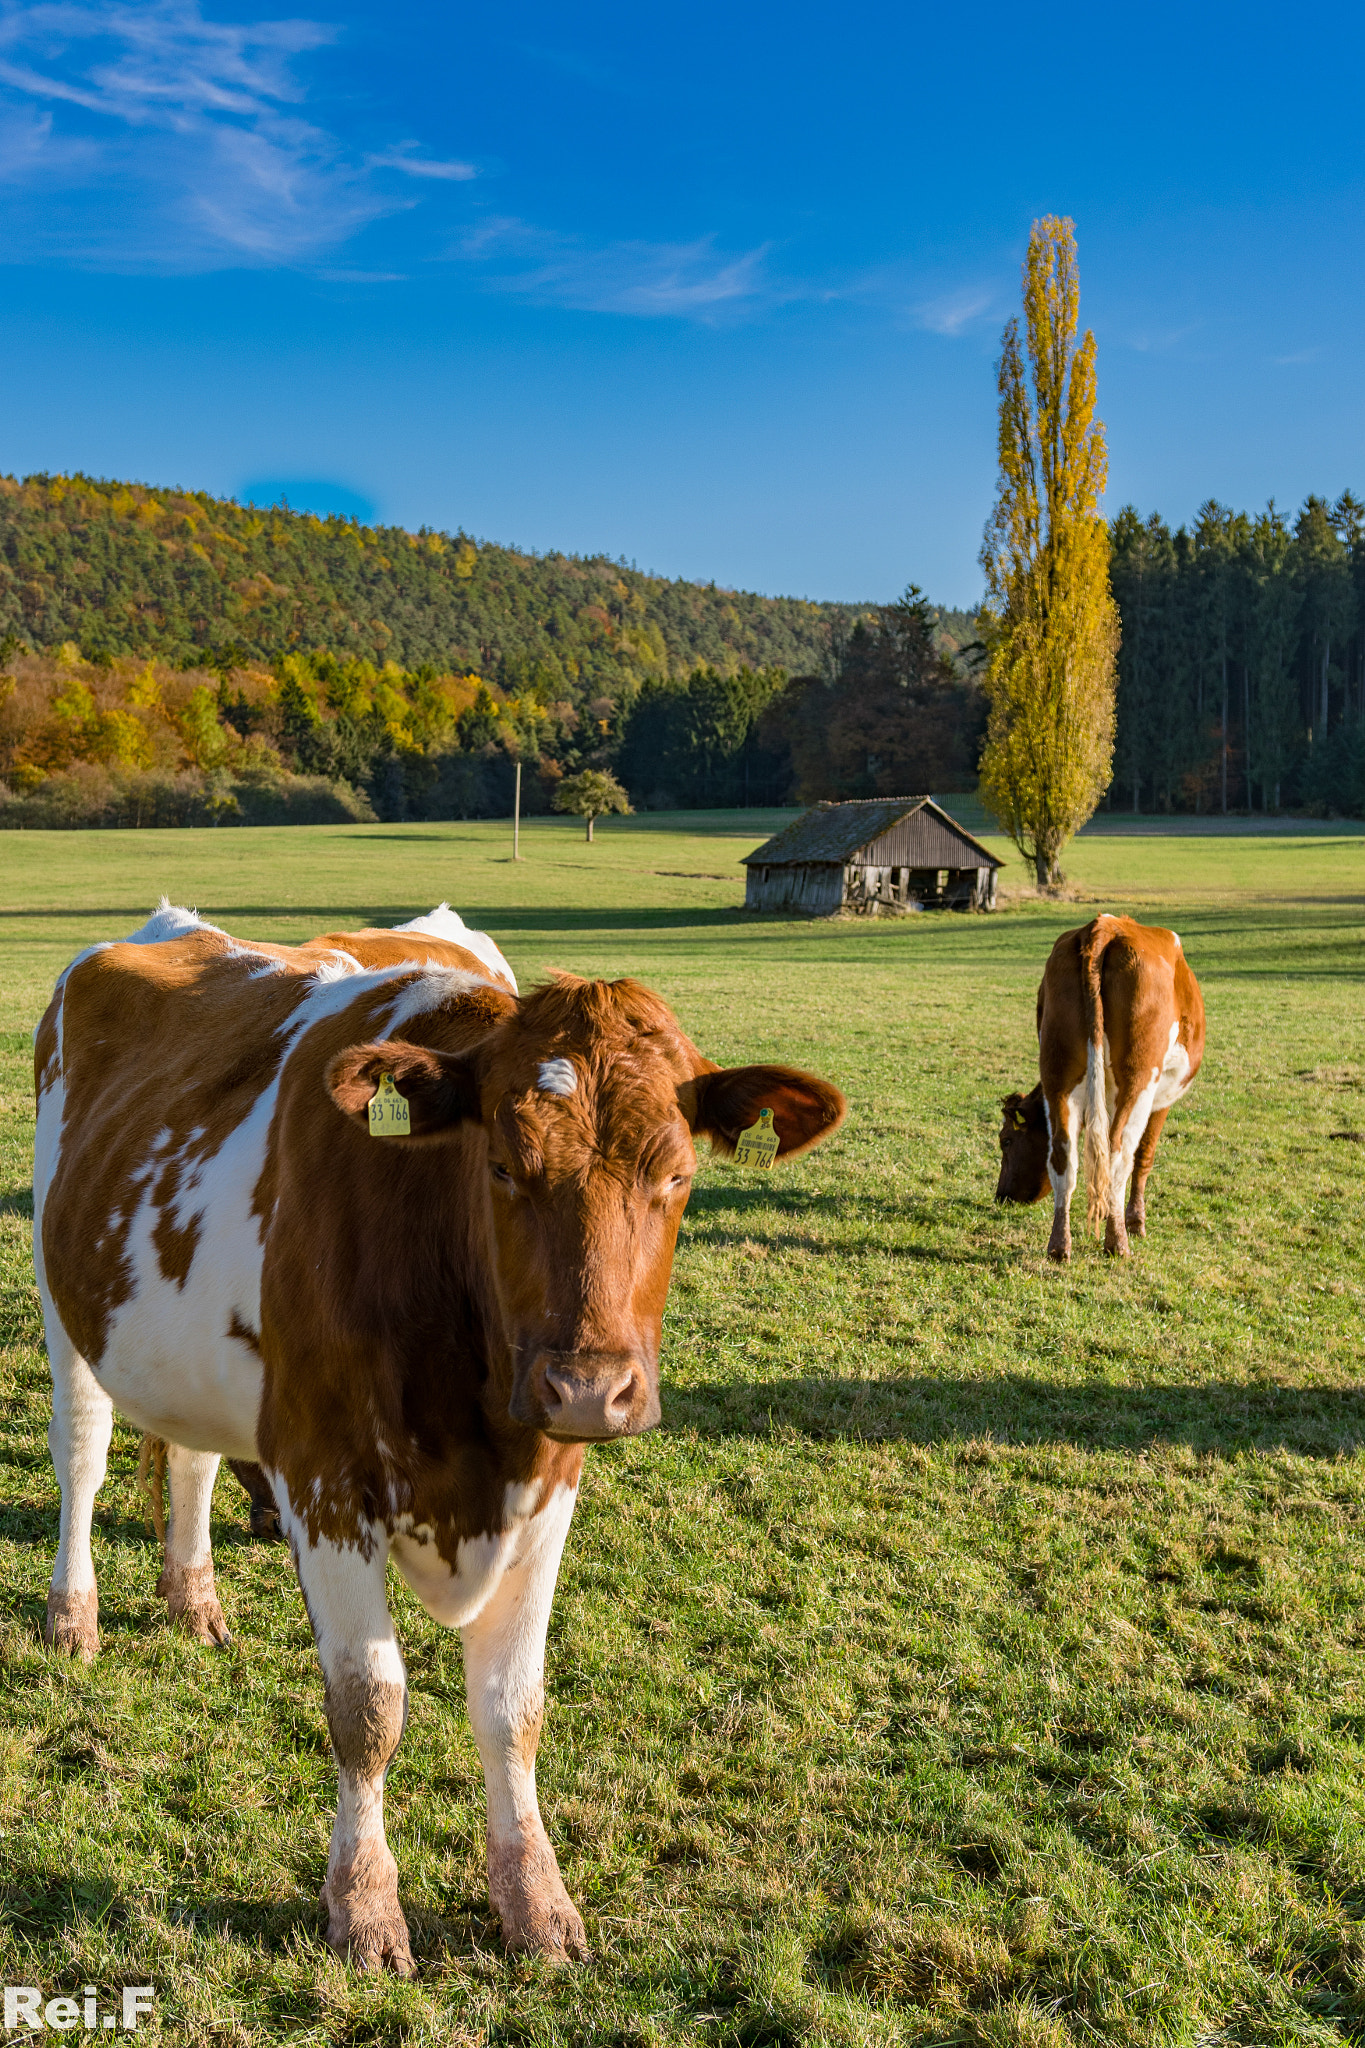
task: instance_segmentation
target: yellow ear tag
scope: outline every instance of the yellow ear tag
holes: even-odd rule
[[[408,1101],[395,1087],[392,1075],[386,1074],[381,1077],[377,1091],[368,1104],[369,1134],[376,1137],[408,1137],[411,1133],[410,1110]]]
[[[773,1112],[766,1108],[761,1110],[757,1123],[740,1133],[736,1145],[734,1160],[735,1166],[750,1167],[765,1172],[771,1170],[777,1155],[780,1141],[773,1124]]]

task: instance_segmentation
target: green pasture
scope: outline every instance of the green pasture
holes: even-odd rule
[[[745,916],[739,860],[774,820],[733,814],[611,821],[590,848],[568,821],[533,822],[514,867],[506,828],[478,825],[4,836],[0,882],[0,1980],[62,1993],[154,1983],[161,2039],[196,2043],[797,2044],[1337,2043],[1365,2039],[1365,843],[1359,828],[1166,834],[1104,819],[1069,850],[1072,901],[1038,900],[1015,862],[1001,913],[819,924]],[[318,1900],[335,1793],[318,1668],[287,1554],[249,1541],[236,1483],[219,1483],[218,1583],[235,1641],[213,1654],[168,1631],[125,1428],[96,1515],[104,1653],[90,1670],[53,1658],[38,1642],[59,1504],[45,1443],[46,1377],[31,1266],[29,1035],[57,969],[82,944],[132,929],[163,891],[241,933],[280,939],[409,917],[443,898],[497,937],[524,980],[554,966],[648,980],[717,1060],[788,1059],[837,1079],[853,1104],[843,1133],[770,1181],[707,1164],[686,1217],[666,1326],[663,1429],[634,1445],[590,1453],[551,1627],[541,1806],[598,1958],[591,1971],[505,1961],[484,1892],[482,1779],[463,1712],[459,1645],[393,1584],[411,1680],[411,1719],[388,1783],[389,1829],[421,1974],[410,1984],[361,1978],[329,1955]],[[1121,1265],[1082,1237],[1070,1269],[1045,1266],[1046,1214],[995,1208],[997,1098],[1034,1077],[1033,991],[1054,934],[1105,906],[1175,926],[1206,992],[1209,1048],[1199,1083],[1169,1121],[1149,1193],[1149,1238]]]

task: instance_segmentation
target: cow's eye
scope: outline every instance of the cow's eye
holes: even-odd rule
[[[515,1179],[509,1169],[499,1162],[493,1160],[490,1164],[490,1175],[495,1185],[507,1191],[514,1191],[516,1186]]]

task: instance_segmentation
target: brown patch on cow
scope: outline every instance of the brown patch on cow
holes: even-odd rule
[[[407,1696],[404,1684],[377,1679],[350,1667],[325,1681],[325,1708],[338,1766],[370,1781],[383,1773],[399,1743],[406,1723]]]
[[[495,1839],[490,1830],[487,1843],[489,1899],[501,1922],[504,1941],[509,1951],[540,1955],[559,1963],[592,1961],[583,1921],[564,1885],[555,1854],[538,1820],[521,1822],[514,1837]]]
[[[176,1224],[172,1206],[180,1184],[181,1170],[179,1162],[173,1161],[159,1181],[153,1201],[160,1212],[151,1239],[157,1251],[160,1270],[166,1279],[175,1282],[183,1291],[199,1241],[202,1221],[202,1211],[192,1213],[183,1227]]]
[[[55,994],[47,1007],[37,1029],[34,1045],[35,1096],[40,1097],[60,1076],[58,1020],[60,1013],[60,996]]]
[[[157,1583],[156,1592],[167,1601],[169,1621],[196,1641],[213,1646],[225,1646],[231,1638],[217,1595],[212,1563],[199,1566],[184,1566],[167,1559]]]
[[[60,1593],[54,1589],[49,1591],[43,1633],[43,1642],[60,1652],[78,1656],[86,1663],[93,1661],[99,1650],[98,1617],[98,1595],[95,1589],[73,1595]]]

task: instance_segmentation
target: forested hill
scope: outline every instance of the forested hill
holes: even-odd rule
[[[153,654],[178,664],[276,663],[285,654],[320,649],[402,668],[473,669],[505,688],[552,696],[629,698],[644,680],[682,676],[703,665],[730,673],[740,667],[814,673],[827,666],[832,632],[848,626],[859,608],[756,595],[651,576],[599,557],[538,556],[458,535],[375,526],[276,509],[257,511],[210,495],[73,477],[0,478],[0,643],[11,635],[38,649],[73,641],[87,660]]]

